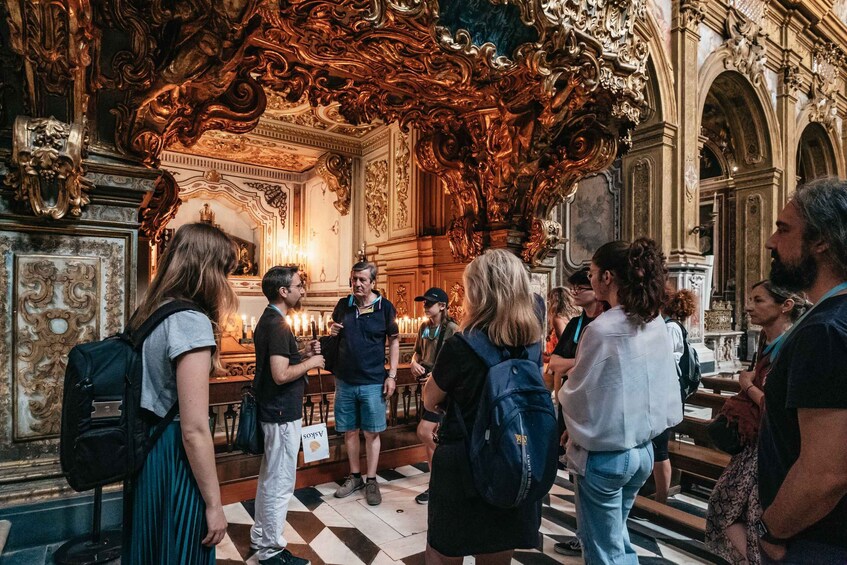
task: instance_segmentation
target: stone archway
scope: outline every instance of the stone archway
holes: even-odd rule
[[[802,131],[797,148],[796,160],[797,186],[817,179],[838,176],[839,166],[839,161],[829,133],[820,123],[809,123]]]
[[[781,179],[781,171],[775,167],[779,154],[770,102],[746,76],[734,71],[725,71],[715,75],[702,101],[702,112],[700,118],[700,204],[697,227],[702,253],[714,256],[711,295],[713,308],[717,301],[727,304],[733,309],[736,331],[747,329],[742,312],[749,286],[766,275],[768,264],[764,244],[773,221],[773,210]]]

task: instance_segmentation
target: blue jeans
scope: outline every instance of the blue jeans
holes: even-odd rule
[[[586,475],[577,477],[576,503],[578,532],[583,548],[584,559],[587,565],[604,564],[639,564],[636,552],[631,545],[626,523],[638,491],[651,474],[654,460],[652,443],[648,441],[642,445],[628,450],[609,452],[590,452],[586,465]]]

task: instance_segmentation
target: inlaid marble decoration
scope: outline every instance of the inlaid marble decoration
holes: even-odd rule
[[[0,288],[5,299],[0,302],[0,449],[4,459],[56,450],[47,443],[39,443],[29,448],[26,444],[31,441],[55,438],[59,432],[64,375],[68,352],[76,344],[106,337],[123,329],[126,316],[128,239],[81,235],[75,236],[34,232],[0,231]]]

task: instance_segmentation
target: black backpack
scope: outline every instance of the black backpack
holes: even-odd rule
[[[84,491],[96,487],[131,479],[140,470],[149,451],[179,411],[176,402],[164,418],[154,423],[155,416],[141,409],[142,371],[142,343],[154,329],[170,315],[182,311],[199,309],[193,303],[176,300],[161,306],[135,332],[118,334],[103,340],[77,345],[70,350],[65,374],[60,442],[60,460],[62,470],[70,486],[77,491]]]
[[[510,357],[509,352],[492,344],[484,332],[456,333],[484,362],[488,368],[473,429],[468,431],[457,404],[453,403],[457,410],[458,420],[464,435],[475,487],[485,502],[501,508],[514,508],[524,503],[539,500],[548,493],[553,484],[557,473],[558,425],[550,394],[544,385],[540,365],[540,343],[529,346],[519,358]]]
[[[701,371],[700,367],[699,356],[696,349],[692,348],[688,339],[688,334],[684,326],[676,320],[667,320],[666,323],[674,323],[678,325],[682,331],[684,346],[683,354],[678,365],[678,373],[682,399],[684,401],[695,392],[698,390],[701,380]]]

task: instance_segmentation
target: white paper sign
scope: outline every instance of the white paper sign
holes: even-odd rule
[[[327,429],[325,422],[302,428],[302,446],[304,459],[304,463],[308,463],[324,459],[329,458],[329,445]]]

